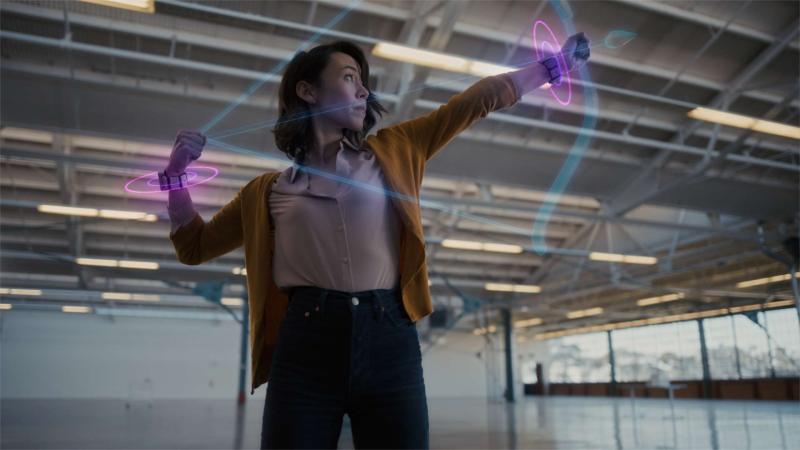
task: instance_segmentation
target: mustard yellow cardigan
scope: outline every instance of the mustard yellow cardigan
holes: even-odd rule
[[[373,151],[381,167],[390,190],[401,195],[389,195],[404,225],[401,235],[400,260],[402,301],[409,316],[415,321],[430,314],[433,309],[429,290],[419,198],[425,163],[459,133],[489,113],[515,104],[519,99],[514,83],[507,73],[483,78],[429,114],[385,128],[364,140]],[[268,381],[278,331],[288,303],[288,297],[278,290],[272,276],[274,239],[269,232],[271,227],[268,199],[272,186],[280,172],[267,172],[247,183],[234,198],[206,222],[198,215],[170,235],[179,261],[188,265],[198,265],[244,245],[248,297],[252,374],[251,396],[257,387]]]

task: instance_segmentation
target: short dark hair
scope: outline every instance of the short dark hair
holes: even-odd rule
[[[369,66],[363,51],[356,45],[347,41],[337,41],[332,43],[316,46],[307,52],[301,51],[294,56],[285,69],[279,88],[279,118],[275,126],[271,131],[274,133],[276,146],[290,158],[301,164],[313,142],[312,122],[310,115],[310,105],[297,95],[296,86],[298,82],[305,81],[319,87],[321,83],[320,76],[330,59],[330,55],[335,52],[342,52],[352,57],[360,67],[362,83],[369,92],[367,100],[367,110],[362,131],[356,132],[344,128],[344,136],[358,147],[376,122],[378,115],[382,116],[388,110],[379,103],[369,87]]]

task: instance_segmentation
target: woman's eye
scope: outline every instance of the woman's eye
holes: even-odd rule
[[[352,80],[353,76],[354,75],[349,74],[348,73],[345,77],[345,78],[350,77]]]

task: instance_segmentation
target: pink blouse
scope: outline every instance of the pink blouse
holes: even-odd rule
[[[336,171],[333,178],[326,177],[311,163],[312,171],[300,170],[295,164],[283,171],[277,179],[269,196],[269,209],[275,229],[275,249],[272,266],[275,283],[283,291],[295,286],[312,286],[349,292],[377,289],[391,289],[399,286],[399,241],[402,224],[388,197],[384,193],[388,188],[381,168],[371,149],[365,145],[360,149],[344,137],[340,142],[335,162]],[[362,186],[354,185],[346,180],[353,180]]]

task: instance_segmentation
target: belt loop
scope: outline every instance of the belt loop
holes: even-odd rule
[[[324,315],[324,310],[327,297],[328,293],[327,289],[322,288],[321,293],[317,301],[317,312],[319,313],[320,319],[322,319]]]

